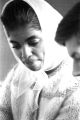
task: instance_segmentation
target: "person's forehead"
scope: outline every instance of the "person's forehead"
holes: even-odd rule
[[[10,31],[9,33],[9,37],[10,39],[8,40],[13,40],[17,41],[24,40],[34,35],[37,36],[42,37],[41,33],[42,32],[33,28],[27,27],[20,27],[20,28],[13,31]]]

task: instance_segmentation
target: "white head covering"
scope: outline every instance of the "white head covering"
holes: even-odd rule
[[[50,5],[45,1],[43,0],[23,0],[26,2],[32,7],[37,15],[38,18],[41,26],[42,31],[44,38],[45,49],[46,51],[45,60],[43,69],[47,69],[51,67],[52,66],[53,68],[57,66],[63,59],[64,54],[65,52],[64,48],[56,43],[54,39],[55,38],[55,34],[57,29],[58,24],[62,18],[62,16]]]
[[[36,14],[38,18],[42,31],[44,41],[46,54],[45,55],[45,60],[43,68],[43,70],[47,70],[51,68],[51,67],[53,68],[60,64],[60,63],[63,59],[66,54],[66,49],[61,46],[55,42],[55,35],[57,28],[58,24],[62,18],[62,16],[49,4],[45,1],[43,0],[22,0],[26,2],[32,7]]]

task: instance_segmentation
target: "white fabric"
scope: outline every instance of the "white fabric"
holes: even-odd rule
[[[18,76],[14,76],[14,78],[11,84],[12,100],[12,105],[13,115],[15,116],[15,120],[24,120],[26,114],[28,114],[32,111],[29,112],[30,107],[34,112],[38,107],[38,98],[41,91],[45,87],[44,92],[51,93],[51,91],[54,96],[54,94],[58,88],[58,86],[60,82],[61,78],[60,74],[52,77],[52,81],[51,79],[48,79],[48,77],[45,73],[44,70],[46,70],[52,66],[52,68],[56,67],[67,55],[66,49],[58,45],[54,40],[55,34],[58,24],[62,18],[62,16],[53,8],[45,1],[41,0],[23,0],[25,1],[33,8],[37,15],[40,23],[43,35],[44,40],[44,44],[46,44],[45,50],[46,50],[45,60],[44,64],[43,69],[37,72],[33,72],[26,68],[22,67],[22,69],[20,64],[20,68],[16,71],[16,75],[18,75]],[[39,119],[41,119],[41,117],[44,117],[42,113],[40,113]],[[26,118],[28,120],[30,115],[27,115]],[[16,101],[20,103],[19,104],[17,107],[16,102]],[[44,110],[46,102],[43,103],[45,103],[43,107]],[[32,90],[31,89],[32,86],[34,86]],[[63,101],[63,100],[64,99],[60,100]],[[54,85],[54,89],[53,87]],[[35,94],[36,92],[36,96]],[[40,111],[42,111],[41,109]],[[25,113],[26,112],[28,113]]]
[[[50,78],[52,79],[48,79],[46,74],[44,73],[37,73],[37,75],[32,72],[28,69],[27,69],[20,65],[18,67],[14,72],[12,79],[11,86],[11,103],[14,119],[15,120],[26,120],[24,119],[30,120],[31,114],[37,110],[39,108],[39,110],[38,119],[34,118],[31,119],[36,120],[47,120],[48,117],[50,118],[48,120],[50,120],[54,118],[56,120],[55,117],[55,113],[56,115],[58,111],[61,112],[63,112],[56,116],[60,119],[62,118],[69,120],[75,120],[75,119],[73,119],[74,116],[76,116],[75,110],[77,110],[78,108],[75,109],[76,105],[78,105],[77,100],[80,97],[76,96],[79,94],[79,89],[77,94],[75,93],[80,86],[80,81],[77,79],[73,78],[73,76],[71,76],[71,71],[67,69],[69,68],[68,64],[64,64],[60,70],[55,75]],[[43,90],[42,95],[39,107],[38,105],[39,96],[41,92],[41,90]],[[68,114],[70,114],[71,119],[69,118]],[[66,112],[65,109],[69,111],[69,113]],[[61,108],[62,103],[64,106]],[[74,93],[75,95],[73,99],[73,97]],[[74,103],[75,101],[76,99],[76,103]],[[63,115],[65,112],[65,116]],[[71,114],[72,112],[73,114],[73,116]],[[70,110],[74,109],[73,110],[73,111]],[[80,119],[76,119],[77,120],[79,120]],[[67,101],[70,100],[69,102]],[[77,113],[78,115],[78,112]]]
[[[66,52],[65,48],[64,48],[60,46],[54,41],[55,33],[57,29],[57,27],[59,23],[62,18],[62,16],[50,5],[45,1],[43,0],[23,0],[28,3],[29,3],[29,5],[33,8],[37,15],[40,23],[41,27],[45,42],[46,46],[46,54],[45,58],[44,69],[46,69],[50,67],[51,67],[51,65],[54,67],[60,63],[63,58],[64,55],[65,57],[65,52]]]
[[[58,45],[54,40],[55,34],[58,24],[62,18],[62,16],[53,8],[45,1],[41,0],[23,0],[26,2],[33,8],[37,15],[42,29],[42,31],[44,38],[44,42],[46,45],[45,50],[46,48],[46,53],[45,60],[44,64],[43,69],[37,72],[33,72],[31,71],[20,63],[19,62],[19,66],[12,76],[11,87],[11,105],[14,118],[14,120],[30,120],[31,114],[34,111],[39,107],[38,104],[38,99],[41,91],[44,87],[44,93],[49,93],[53,95],[54,96],[54,95],[59,88],[60,90],[60,92],[66,91],[66,88],[68,88],[67,79],[69,84],[69,82],[68,77],[69,79],[69,74],[66,75],[67,71],[68,73],[68,64],[67,66],[66,64],[67,68],[64,67],[61,72],[56,72],[58,73],[49,79],[45,72],[44,71],[51,67],[53,68],[60,64],[60,62],[66,57],[67,59],[67,53],[66,49]],[[40,110],[41,112],[43,108],[44,113],[40,112],[40,114],[38,120],[49,120],[45,117],[51,117],[52,115],[52,118],[50,120],[55,118],[55,113],[59,110],[61,105],[64,100],[64,97],[60,96],[60,97],[56,95],[56,97],[55,97],[49,101],[41,99],[41,103]],[[49,110],[51,115],[49,115],[48,109]],[[52,111],[54,111],[54,114],[51,114]],[[65,78],[65,74],[66,76],[66,80]],[[33,119],[31,120],[35,120],[37,119]],[[48,105],[48,106],[45,105],[49,104]],[[71,80],[73,79],[72,77]],[[53,109],[56,108],[58,109]],[[65,87],[64,85],[65,83]],[[63,90],[62,88],[63,86]],[[47,110],[46,108],[47,106]],[[51,110],[49,109],[51,108]],[[46,114],[45,112],[46,110]],[[71,71],[70,72],[71,74]],[[65,81],[67,82],[64,82]],[[50,108],[49,107],[50,105]],[[54,107],[55,106],[57,107]]]
[[[55,9],[49,4],[44,0],[23,0],[26,2],[32,7],[37,15],[38,18],[41,26],[43,36],[45,47],[46,54],[45,55],[45,60],[43,68],[43,70],[49,69],[50,67],[54,67],[53,68],[57,66],[60,63],[67,53],[66,48],[65,48],[62,46],[61,46],[55,42],[54,37],[55,39],[55,35],[57,28],[57,27],[59,23],[62,18],[62,15]],[[18,59],[17,57],[16,59]]]
[[[44,71],[51,67],[51,65],[53,69],[54,68],[58,65],[59,65],[62,60],[68,57],[66,49],[64,47],[60,46],[56,43],[54,39],[56,30],[58,25],[58,24],[62,18],[62,16],[49,4],[45,1],[43,0],[22,0],[28,3],[34,10],[38,17],[41,27],[43,35],[44,40],[44,44],[46,44],[45,51],[46,51],[45,60],[44,64],[43,69],[37,72],[33,72],[31,71],[27,68],[25,68],[25,72],[22,73],[22,70],[23,72],[24,70],[23,64],[22,66],[19,70],[18,72],[18,69],[16,75],[20,76],[19,81],[15,80],[16,77],[15,76],[13,82],[17,83],[15,82],[17,81],[19,86],[17,87],[18,91],[17,96],[19,96],[26,91],[27,87],[26,86],[30,87],[29,86],[33,83],[34,80],[35,82],[37,78],[37,85],[35,86],[39,86],[34,88],[40,90],[44,87],[44,86],[48,88],[47,86],[48,86],[50,80],[49,80],[47,75],[46,75]],[[21,78],[21,73],[22,75],[22,76]],[[27,70],[27,74],[26,72]],[[13,88],[12,90],[14,90]]]

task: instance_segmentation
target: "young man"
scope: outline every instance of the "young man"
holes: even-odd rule
[[[75,80],[71,74],[71,69],[69,64],[67,60],[68,58],[68,56],[66,50],[55,42],[54,39],[56,31],[58,24],[62,18],[63,17],[46,2],[47,1],[41,0],[10,0],[4,7],[1,14],[1,19],[7,38],[9,44],[12,51],[18,62],[18,64],[14,66],[14,67],[8,75],[1,89],[0,94],[0,120],[60,120],[58,119],[65,120],[74,120],[72,119],[78,120],[79,114],[79,103],[74,99],[75,97],[73,93],[77,90],[79,82]],[[67,55],[67,59],[66,58]]]
[[[56,36],[55,38],[58,43],[62,45],[66,46],[69,54],[73,59],[73,64],[74,62],[73,67],[73,75],[78,76],[80,76],[80,2],[79,2],[75,5],[74,5],[64,17],[61,21],[57,29]]]

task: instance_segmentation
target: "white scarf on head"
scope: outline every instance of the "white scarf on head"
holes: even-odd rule
[[[66,49],[57,44],[54,39],[55,39],[55,35],[57,27],[59,23],[62,18],[62,16],[50,5],[45,1],[43,0],[23,0],[26,2],[33,8],[39,20],[41,27],[44,40],[46,55],[45,53],[45,58],[44,65],[42,69],[43,70],[41,70],[37,72],[31,72],[30,75],[28,74],[22,76],[24,76],[24,80],[23,78],[20,78],[20,81],[19,86],[20,90],[18,91],[22,91],[20,93],[25,90],[21,90],[24,89],[25,89],[26,83],[25,85],[26,81],[26,77],[28,82],[29,81],[31,82],[32,79],[32,81],[36,81],[33,79],[37,79],[37,84],[38,84],[40,89],[44,87],[42,86],[48,86],[48,77],[44,71],[47,70],[52,67],[53,68],[54,68],[58,65],[59,65],[62,60],[63,60],[65,55],[66,55]],[[28,79],[29,76],[29,80]],[[33,75],[34,74],[36,75]]]

